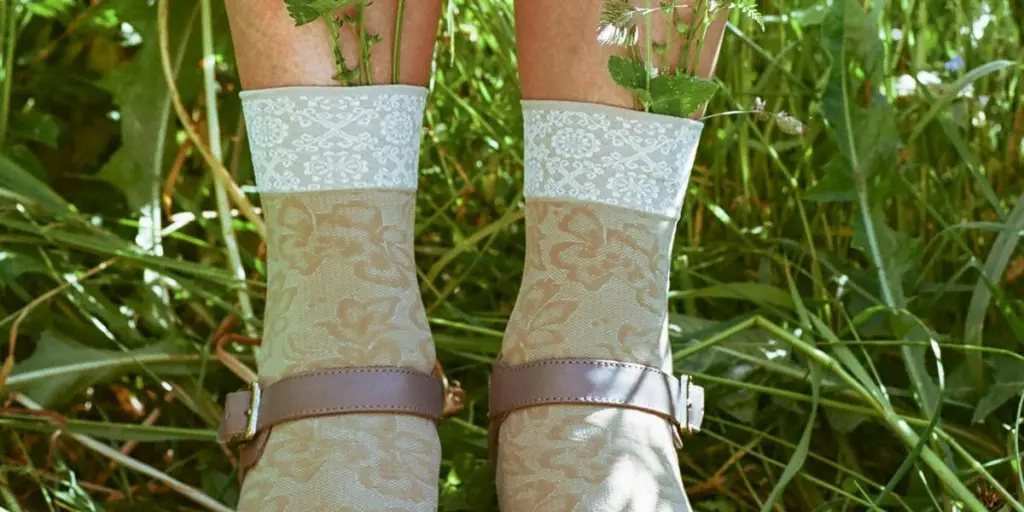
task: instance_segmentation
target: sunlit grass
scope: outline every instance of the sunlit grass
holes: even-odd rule
[[[1011,1],[885,2],[875,30],[858,33],[848,77],[851,112],[887,101],[895,139],[891,156],[857,144],[869,209],[842,170],[844,143],[881,129],[878,122],[854,124],[846,136],[829,107],[831,8],[822,1],[762,2],[766,30],[737,16],[727,32],[717,75],[724,86],[706,112],[748,110],[761,97],[767,112],[786,112],[807,125],[798,136],[749,115],[708,118],[673,254],[671,331],[677,371],[692,373],[709,390],[708,432],[686,440],[682,474],[698,510],[761,511],[776,497],[774,510],[1023,510],[1024,485],[1018,465],[1019,411],[1024,379],[1024,280],[1022,186],[1024,123],[1020,21],[1024,7]],[[163,78],[154,9],[133,0],[110,0],[96,4],[47,0],[21,8],[14,38],[0,38],[15,58],[4,60],[4,147],[0,162],[0,325],[12,332],[14,364],[3,392],[19,392],[0,414],[0,506],[10,510],[184,510],[207,498],[232,507],[238,493],[231,462],[212,440],[222,396],[243,383],[214,358],[214,335],[225,317],[247,317],[232,275],[213,173],[181,129]],[[518,290],[524,250],[521,207],[522,149],[511,5],[503,1],[456,1],[446,4],[422,150],[417,239],[421,283],[442,364],[469,391],[467,411],[443,424],[442,511],[496,509],[485,440],[487,371]],[[182,101],[202,141],[219,131],[223,166],[243,186],[252,184],[227,28],[220,2],[211,2],[220,130],[210,125],[203,96],[202,25],[197,1],[171,2],[167,51]],[[264,255],[257,229],[243,215],[231,213],[254,310],[263,306]],[[160,253],[138,246],[138,232],[153,228],[146,207],[159,221]],[[875,40],[883,57],[867,63],[862,56]],[[253,364],[247,347],[235,350],[242,363]],[[874,250],[864,231],[865,218],[874,227]],[[258,318],[234,331],[260,330]],[[38,401],[48,413],[29,411]]]

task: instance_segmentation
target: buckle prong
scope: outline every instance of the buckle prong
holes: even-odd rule
[[[262,390],[258,382],[254,380],[250,384],[249,388],[250,392],[250,400],[249,407],[246,412],[247,420],[246,427],[243,433],[235,439],[238,441],[246,442],[251,440],[256,436],[259,416],[258,412],[260,407]]]

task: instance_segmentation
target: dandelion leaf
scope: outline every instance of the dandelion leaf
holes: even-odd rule
[[[688,117],[697,111],[713,97],[719,86],[714,82],[691,75],[681,74],[666,74],[652,79],[650,85],[651,109],[653,113],[678,117]]]

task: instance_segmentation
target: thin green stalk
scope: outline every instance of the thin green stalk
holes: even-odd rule
[[[348,72],[340,46],[340,25],[333,16],[323,16],[328,29],[328,37],[334,57],[337,69],[336,76],[333,78],[342,86],[348,85]]]
[[[907,422],[894,411],[889,404],[880,402],[852,376],[841,367],[836,361],[820,350],[791,335],[788,331],[761,317],[755,317],[758,326],[787,341],[790,345],[804,353],[810,358],[833,372],[849,385],[878,411],[892,430],[909,446],[915,446],[920,442],[920,438]],[[978,512],[986,512],[987,509],[946,464],[944,460],[926,445],[921,448],[921,457],[947,488],[971,510]],[[977,463],[972,457],[967,460]],[[937,429],[937,433],[942,433],[942,429]],[[999,485],[993,479],[993,485]]]
[[[642,14],[644,22],[645,51],[644,60],[647,72],[645,74],[645,87],[648,97],[651,97],[651,79],[654,71],[654,61],[653,50],[651,13],[649,0],[648,3],[648,9]],[[649,111],[649,107],[645,109]]]
[[[210,0],[200,0],[202,36],[202,58],[204,90],[205,96],[208,142],[211,154],[217,162],[223,162],[223,152],[221,142],[221,134],[217,104],[217,84],[215,74],[215,58],[213,39],[212,17],[210,5]],[[246,275],[233,225],[230,201],[224,186],[219,180],[214,179],[213,183],[220,226],[230,269],[237,280],[239,306],[243,313],[242,318],[248,335],[254,338],[257,334],[253,324],[254,314],[246,281]]]
[[[9,487],[8,480],[5,473],[0,472],[0,497],[2,497],[8,512],[23,512],[19,505],[17,498],[11,491]],[[0,507],[1,510],[4,507]]]
[[[398,0],[396,17],[394,30],[392,64],[392,84],[400,84],[400,74],[401,70],[400,65],[400,54],[406,0]]]
[[[16,6],[12,0],[2,0],[0,11],[0,30],[2,34],[0,41],[4,46],[2,91],[0,91],[0,148],[5,147],[9,121],[11,89],[13,81],[13,68],[14,52],[17,38],[16,27],[17,17]]]
[[[231,509],[212,498],[202,491],[176,479],[166,473],[151,466],[91,437],[66,431],[59,431],[65,437],[69,437],[82,444],[89,449],[119,465],[147,476],[156,480],[176,492],[209,510],[217,512],[231,512]],[[40,411],[44,408],[25,395],[19,393],[13,395],[13,399],[30,410]]]
[[[370,62],[370,43],[367,38],[365,27],[365,2],[360,1],[357,8],[356,23],[358,30],[358,36],[360,47],[360,61],[359,63],[362,68],[363,82],[364,85],[373,85],[372,69]]]

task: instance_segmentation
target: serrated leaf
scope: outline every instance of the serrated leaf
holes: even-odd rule
[[[764,20],[761,14],[757,9],[756,0],[737,0],[731,4],[730,7],[744,14],[756,22],[763,31],[764,29]]]
[[[875,20],[854,0],[843,0],[836,3],[827,16],[824,29],[824,47],[833,60],[828,83],[821,105],[821,109],[842,154],[852,169],[862,173],[865,179],[872,175],[894,167],[897,161],[900,139],[893,110],[884,97],[877,90],[883,75],[884,50],[878,36]],[[864,98],[865,90],[870,91]]]
[[[1024,390],[1024,362],[1017,359],[1003,356],[997,356],[989,361],[989,366],[994,369],[993,375],[994,383],[979,401],[973,415],[972,421],[976,423],[982,421],[1012,398]]]
[[[130,63],[116,68],[104,77],[102,85],[113,93],[121,111],[121,131],[123,144],[118,152],[125,152],[118,164],[135,166],[129,175],[126,171],[122,176],[137,176],[131,187],[147,191],[145,204],[156,205],[164,171],[169,165],[171,156],[168,150],[174,142],[171,126],[171,97],[163,73],[155,26],[150,19],[141,19],[137,28],[144,42],[141,48]],[[199,37],[192,37],[197,25],[198,4],[192,0],[173,4],[175,9],[169,19],[170,49],[172,65],[175,70],[181,70],[184,62],[198,62],[200,55]],[[187,104],[198,91],[198,73],[181,73],[177,84],[178,92]],[[133,16],[142,16],[147,13],[130,11]],[[151,11],[148,16],[155,17]]]
[[[806,200],[824,203],[833,202],[851,202],[856,200],[853,178],[847,162],[836,158],[823,168],[823,178],[807,189],[804,196]]]
[[[285,4],[290,15],[295,22],[297,26],[305,25],[322,17],[331,15],[335,12],[349,5],[352,5],[361,0],[285,0]]]
[[[45,407],[51,407],[65,403],[86,387],[102,381],[107,381],[134,370],[140,370],[142,365],[161,374],[186,374],[194,370],[194,363],[199,360],[199,355],[186,353],[181,345],[167,341],[130,351],[108,350],[84,345],[57,331],[48,330],[43,332],[34,353],[28,358],[16,364],[6,384],[5,390],[22,392]]]
[[[109,183],[123,193],[127,204],[132,211],[139,211],[151,201],[152,189],[152,181],[145,171],[132,159],[128,151],[122,146],[111,156],[98,173],[97,177]]]
[[[612,79],[619,85],[632,91],[639,90],[644,90],[646,86],[647,72],[645,65],[639,61],[627,58],[616,56],[611,56],[608,62],[608,69]]]
[[[651,102],[651,109],[653,113],[685,118],[696,112],[712,98],[718,88],[717,83],[691,75],[681,74],[668,74],[652,78],[650,86]]]
[[[876,241],[882,259],[880,263],[886,270],[888,284],[894,295],[896,304],[904,304],[906,301],[903,289],[903,281],[907,274],[915,270],[916,266],[922,255],[922,246],[921,241],[905,234],[895,231],[888,226],[884,213],[879,206],[870,211],[870,218],[874,229]],[[853,223],[853,245],[864,253],[869,259],[874,258],[870,248],[863,216],[857,215]]]

